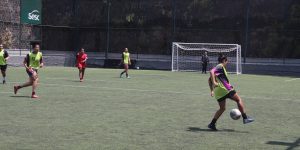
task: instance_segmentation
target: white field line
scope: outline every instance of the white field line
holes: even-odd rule
[[[129,91],[146,92],[162,93],[177,94],[195,95],[205,96],[209,96],[209,92],[202,93],[200,92],[193,91],[193,93],[185,92],[179,92],[163,90],[158,91],[158,90],[137,89],[129,88],[121,88],[103,87],[97,87],[89,86],[75,85],[57,84],[42,83],[38,83],[41,85],[59,87],[64,87],[77,88],[81,88],[98,89],[116,90],[123,91]],[[295,100],[297,99],[292,99],[282,98],[282,99],[266,97],[259,97],[251,96],[241,95],[242,98],[256,99],[261,100],[275,100],[286,101],[297,102],[299,103],[300,101]],[[8,82],[14,84],[20,82]],[[98,91],[97,93],[99,93]]]
[[[0,92],[0,94],[13,94],[13,91],[9,92]]]
[[[248,99],[247,98],[251,99],[264,100],[276,100],[285,101],[298,102],[299,104],[300,101],[296,100],[297,99],[293,99],[281,98],[282,99],[276,98],[265,97],[255,96],[249,96],[241,95],[242,99],[244,98]]]
[[[199,95],[205,95],[198,92],[191,93],[183,92],[179,92],[163,90],[151,90],[141,89],[125,88],[116,88],[100,86],[98,87],[89,86],[75,85],[59,84],[40,83],[38,84],[48,86],[63,87],[80,88],[98,89],[104,89],[113,90],[126,91],[130,91],[147,92],[163,93],[178,94],[182,94]],[[14,84],[16,83],[20,83],[18,82],[8,82]],[[204,93],[208,95],[210,94]]]
[[[0,94],[10,94],[14,95],[14,91],[13,90],[9,92],[3,91],[5,92],[1,91],[3,92],[0,92]],[[24,93],[21,92],[19,92],[17,93],[22,95]]]
[[[79,79],[71,78],[46,78],[46,80],[66,80],[64,81],[70,80],[79,81]],[[84,79],[85,81],[100,82],[118,82],[120,81],[116,81],[102,80],[98,80]]]
[[[135,76],[141,75],[144,76],[163,76],[167,77],[170,75],[162,74],[155,74],[139,73],[134,73]],[[115,73],[116,72],[102,72],[98,74],[109,74],[118,76],[123,70],[124,69],[119,69],[119,72]],[[69,72],[73,72],[78,73],[78,69],[76,68],[73,69],[75,70],[67,70],[69,69],[63,70],[65,69],[61,70],[59,71]],[[93,71],[97,71],[100,69],[98,68],[88,68],[87,67],[86,72],[89,70]],[[128,70],[131,71],[138,72],[139,70],[132,69],[133,70]],[[140,70],[140,71],[144,71],[142,70]]]
[[[111,82],[120,83],[120,81],[116,81],[106,80],[97,80],[85,79],[85,81],[98,82]],[[74,80],[74,81],[79,79],[65,78],[44,78],[47,80]],[[198,91],[206,90],[206,88],[209,94],[209,87],[203,87],[198,89],[200,90]],[[131,83],[135,84],[137,82],[128,82],[126,83]],[[160,89],[160,91],[163,90],[167,90],[165,89]],[[128,79],[123,79],[126,80]],[[181,93],[183,93],[182,91]]]
[[[285,80],[287,82],[296,81],[294,80],[299,80],[300,78],[295,78],[291,79]]]

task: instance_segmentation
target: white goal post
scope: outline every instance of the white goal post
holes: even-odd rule
[[[201,59],[204,53],[207,52],[209,60],[209,62],[207,68],[209,70],[216,65],[217,65],[218,61],[218,57],[220,53],[224,54],[228,57],[229,63],[226,67],[226,68],[229,73],[233,73],[240,74],[242,73],[241,54],[241,46],[237,44],[229,44],[207,43],[187,43],[173,42],[172,47],[172,71],[201,71],[202,69],[202,63]]]

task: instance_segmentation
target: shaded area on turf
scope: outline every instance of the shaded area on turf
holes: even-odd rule
[[[278,145],[287,146],[289,147],[285,150],[293,150],[297,148],[298,147],[300,147],[300,138],[299,138],[294,142],[289,142],[275,141],[269,141],[265,143],[267,144],[274,145]]]
[[[246,131],[237,131],[233,129],[218,129],[218,131],[215,131],[207,128],[203,129],[205,128],[193,127],[188,127],[186,131],[195,132],[229,132],[244,133],[250,133]]]

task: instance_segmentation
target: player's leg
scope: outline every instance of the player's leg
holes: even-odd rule
[[[121,72],[120,77],[121,79],[124,73],[126,73],[126,64],[122,65],[124,66],[124,70]]]
[[[205,63],[204,66],[204,72],[206,75],[207,71],[207,63]]]
[[[35,94],[37,93],[35,92],[38,85],[38,82],[39,78],[37,77],[34,79],[33,77],[32,82],[32,96],[30,97],[34,98],[38,98],[39,97]]]
[[[4,66],[0,66],[2,76],[3,80],[3,84],[7,83],[6,82],[6,73],[7,65],[2,65]]]
[[[82,80],[82,67],[78,67],[79,74],[79,78],[81,82]]]
[[[128,73],[129,65],[127,64],[124,65],[126,76],[126,78],[130,78]]]
[[[222,115],[226,108],[226,100],[224,99],[222,100],[221,100],[218,102],[219,106],[219,111],[218,109],[214,116],[211,122],[208,126],[208,128],[212,129],[213,130],[217,130],[216,127],[216,123],[220,116]]]
[[[14,86],[14,93],[17,94],[17,91],[22,88],[30,86],[34,85],[33,84],[33,78],[31,77],[30,76],[28,82],[25,83],[21,85],[18,85]]]
[[[83,80],[85,73],[85,68],[82,68],[82,80]]]
[[[17,91],[22,88],[30,86],[32,86],[34,78],[36,77],[34,77],[36,74],[36,72],[33,72],[26,70],[27,74],[28,74],[29,78],[28,82],[25,83],[21,85],[15,85],[14,88],[14,93],[17,94]]]
[[[239,95],[235,92],[234,92],[233,96],[230,96],[230,100],[231,99],[236,102],[239,109],[242,114],[244,124],[249,123],[254,121],[254,119],[246,115],[245,108],[245,107],[242,100]]]

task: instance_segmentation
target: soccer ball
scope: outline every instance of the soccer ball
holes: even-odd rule
[[[241,116],[241,111],[240,113],[239,109],[232,109],[230,112],[230,117],[234,120],[238,120]]]

